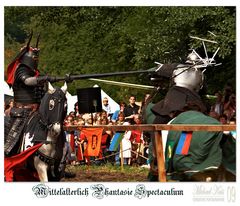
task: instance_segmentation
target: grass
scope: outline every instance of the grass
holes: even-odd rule
[[[64,178],[63,181],[74,182],[146,182],[149,169],[143,168],[139,166],[129,166],[127,165],[123,167],[123,169],[119,166],[113,165],[109,163],[102,165],[78,165],[76,166],[68,165],[66,170],[72,172],[76,173],[76,177],[72,178],[67,178],[69,179]]]

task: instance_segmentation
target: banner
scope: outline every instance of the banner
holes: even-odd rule
[[[124,136],[125,133],[123,132],[119,133],[121,132],[117,132],[113,137],[109,147],[109,151],[117,151],[119,145]]]
[[[100,151],[101,143],[103,128],[84,128],[80,131],[86,136],[87,140],[87,148],[84,152],[84,156],[98,156]]]

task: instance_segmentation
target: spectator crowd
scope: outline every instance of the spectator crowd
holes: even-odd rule
[[[130,94],[127,105],[124,101],[119,103],[120,109],[116,111],[111,111],[111,105],[109,105],[107,97],[102,98],[102,112],[99,112],[91,114],[80,114],[78,108],[78,103],[76,102],[74,106],[74,111],[71,111],[66,117],[64,123],[64,127],[72,126],[95,125],[125,125],[129,124],[132,125],[141,124],[142,105],[146,104],[147,99],[151,97],[150,94],[146,94],[143,99],[140,105],[136,105],[136,97]],[[84,151],[86,150],[88,141],[85,135],[81,131],[77,130],[72,132],[66,132],[69,152],[68,158],[68,162],[74,165],[83,164],[100,163],[108,161],[116,165],[120,164],[120,145],[116,152],[109,151],[109,147],[115,134],[111,131],[107,131],[103,130],[99,155],[95,157],[89,157],[84,155]],[[126,131],[123,137],[121,146],[124,163],[126,165],[132,165],[134,164],[143,165],[147,164],[148,156],[149,137],[145,136],[143,132],[137,131]],[[215,96],[209,108],[209,116],[215,118],[223,124],[236,124],[236,96],[232,86],[227,84],[222,91],[216,91]],[[14,102],[11,98],[8,103],[5,103],[4,113],[6,117],[9,116],[9,112],[13,106]]]

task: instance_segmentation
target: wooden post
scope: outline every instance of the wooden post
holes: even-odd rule
[[[155,135],[156,151],[157,160],[158,172],[158,178],[160,182],[166,182],[166,175],[165,166],[163,150],[162,138],[161,131],[155,131]]]

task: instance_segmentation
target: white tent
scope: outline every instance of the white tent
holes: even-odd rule
[[[74,111],[74,104],[78,101],[77,96],[78,95],[71,95],[68,91],[66,95],[66,96],[68,103],[68,113],[72,111]],[[102,90],[101,91],[101,99],[104,99],[102,98],[107,97],[109,101],[109,103],[111,107],[112,112],[117,111],[115,110],[119,110],[120,107],[119,106],[113,99]],[[4,82],[3,87],[4,95],[11,96],[13,96],[13,92],[12,87],[11,89],[5,81]],[[93,87],[99,87],[98,85],[94,85]]]
[[[5,81],[4,80],[3,89],[4,97],[4,101],[7,105],[8,104],[10,99],[13,99],[13,92],[12,87],[11,89]]]
[[[69,112],[74,111],[74,104],[78,101],[77,96],[78,95],[71,95],[71,94],[67,92],[66,96],[68,103],[68,108],[67,112],[69,115]],[[118,104],[107,94],[101,89],[101,99],[103,100],[104,97],[107,97],[108,99],[109,104],[111,108],[111,111],[114,112],[117,110],[121,109],[120,108],[119,104]],[[99,87],[98,85],[94,85],[93,87]]]
[[[68,106],[67,111],[68,115],[71,111],[74,111],[74,104],[78,101],[77,96],[77,95],[72,96],[68,91],[66,95]]]

